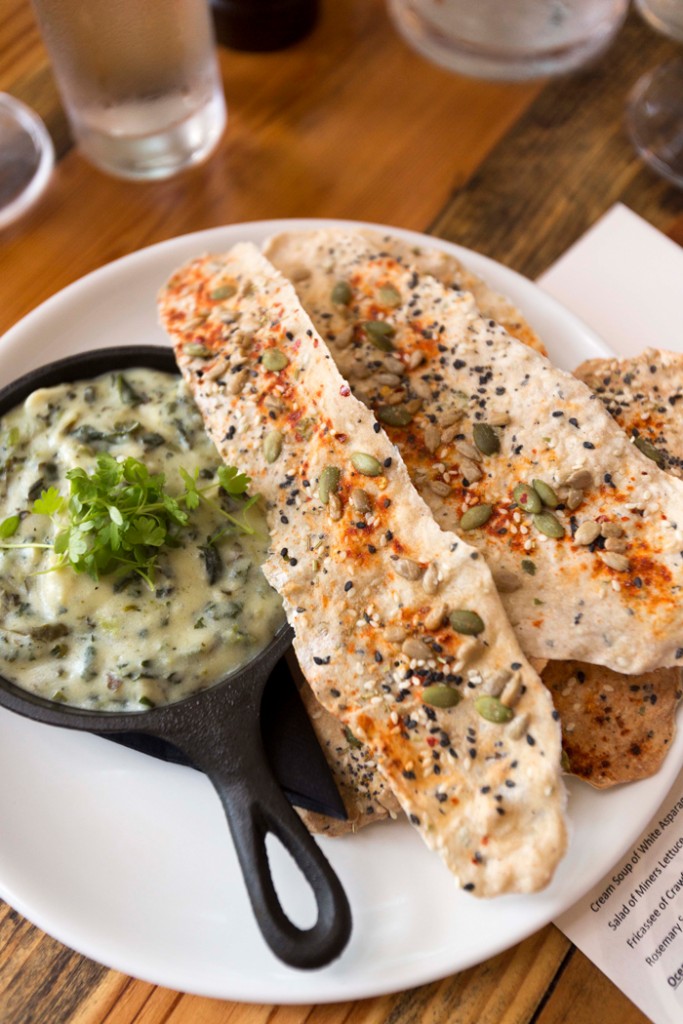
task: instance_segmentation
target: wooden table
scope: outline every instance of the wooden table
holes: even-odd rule
[[[428,231],[485,253],[534,278],[618,199],[683,243],[683,194],[655,177],[635,156],[621,126],[624,98],[640,73],[674,53],[674,47],[632,16],[608,56],[584,74],[545,83],[502,85],[455,77],[412,54],[391,29],[381,0],[323,0],[321,20],[311,37],[285,52],[259,55],[220,51],[231,120],[219,150],[206,165],[168,182],[135,185],[109,178],[89,166],[74,149],[28,0],[0,0],[0,88],[26,101],[44,117],[57,147],[58,161],[53,183],[36,209],[0,237],[0,333],[61,287],[108,261],[174,235],[226,223],[283,216],[348,217]],[[646,1019],[553,925],[475,968],[418,989],[352,1003],[282,1007],[236,1004],[185,995],[128,978],[75,954],[0,903],[0,1021],[4,1024],[255,1024],[354,1024],[361,1022],[480,1024],[594,1024],[642,1024]]]

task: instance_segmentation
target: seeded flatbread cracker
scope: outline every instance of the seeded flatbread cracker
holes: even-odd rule
[[[286,613],[296,632],[294,650],[317,699],[367,745],[406,814],[429,846],[439,852],[461,886],[479,896],[533,891],[547,884],[565,848],[564,792],[560,774],[560,732],[548,693],[522,655],[483,558],[455,535],[442,532],[411,484],[401,457],[368,409],[355,399],[290,285],[252,245],[240,244],[225,255],[197,259],[174,274],[159,300],[161,319],[175,345],[177,360],[222,457],[248,473],[265,500],[273,548],[263,571],[283,597]]]
[[[310,832],[331,836],[338,836],[399,815],[401,809],[391,790],[378,770],[370,751],[358,741],[343,723],[323,707],[316,698],[293,657],[290,666],[296,678],[302,700],[329,765],[347,813],[347,820],[336,819],[323,814],[302,810],[297,810]]]
[[[541,676],[550,688],[562,721],[564,746],[568,756],[568,771],[600,788],[647,777],[657,771],[666,756],[675,732],[677,706],[681,696],[681,670],[667,669],[630,678],[582,662],[550,663]],[[583,362],[574,373],[600,397],[609,412],[646,455],[671,474],[683,477],[683,434],[678,404],[683,398],[683,355],[651,349],[632,359],[596,359]]]
[[[633,677],[626,677],[603,667],[570,662],[550,662],[541,675],[551,694],[562,723],[564,749],[567,756],[567,770],[599,789],[644,778],[657,772],[670,748],[675,731],[675,711],[681,696],[681,677],[678,669],[664,669]]]
[[[610,414],[626,432],[643,454],[654,460],[659,467],[677,477],[683,478],[683,405],[679,405],[683,400],[683,354],[649,349],[637,357],[628,359],[597,359],[585,361],[574,371],[577,378],[585,382],[599,397]]]
[[[483,280],[473,273],[454,256],[439,249],[411,244],[391,234],[383,234],[374,230],[362,229],[358,233],[378,252],[385,253],[407,267],[413,267],[421,273],[430,274],[447,286],[471,293],[484,317],[495,319],[513,336],[546,356],[547,352],[541,340],[518,308],[506,297],[495,291]],[[311,274],[311,268],[306,262],[308,257],[309,235],[303,232],[299,234],[284,234],[271,238],[264,248],[264,253],[277,267],[281,258],[288,268],[287,275],[295,285],[309,278]]]
[[[336,231],[310,232],[307,246],[295,235],[296,265],[305,262],[312,272],[295,287],[357,397],[371,407],[400,450],[415,485],[442,526],[456,530],[490,560],[510,619],[527,656],[582,659],[634,675],[683,660],[683,603],[677,598],[683,579],[683,487],[631,444],[587,387],[514,339],[493,320],[482,318],[471,295],[450,288],[385,254],[359,235]],[[286,236],[267,246],[281,270],[290,273]]]

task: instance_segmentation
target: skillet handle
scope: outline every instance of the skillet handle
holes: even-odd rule
[[[229,707],[218,692],[207,691],[202,698],[202,728],[176,736],[168,735],[209,777],[222,803],[230,828],[254,914],[264,938],[275,955],[292,967],[307,969],[322,967],[340,955],[348,941],[351,930],[351,913],[347,898],[339,880],[317,844],[283,794],[270,769],[261,739],[259,718],[261,690],[253,678],[233,678]],[[292,923],[283,910],[272,880],[265,843],[268,833],[273,834],[289,852],[312,889],[317,907],[317,921],[310,929],[302,929]]]

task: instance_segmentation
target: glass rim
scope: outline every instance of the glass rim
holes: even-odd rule
[[[36,202],[43,192],[51,176],[55,158],[52,140],[42,120],[33,110],[21,101],[10,95],[0,91],[0,112],[5,113],[14,120],[23,132],[29,136],[39,158],[36,168],[30,179],[15,198],[0,210],[0,229],[7,227],[24,214]]]

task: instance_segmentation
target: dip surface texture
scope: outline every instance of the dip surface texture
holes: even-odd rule
[[[263,512],[255,505],[246,513],[253,533],[243,532],[221,515],[220,507],[239,519],[241,499],[232,499],[216,487],[211,489],[179,534],[179,546],[161,548],[151,589],[138,575],[115,573],[96,580],[67,566],[50,571],[58,559],[52,550],[32,547],[0,550],[0,673],[23,688],[48,698],[96,710],[135,710],[176,701],[213,684],[259,653],[284,621],[281,600],[266,581],[260,567],[268,553],[269,539]],[[47,516],[30,513],[34,500],[50,487],[68,498],[70,485],[65,473],[76,467],[92,473],[101,453],[138,459],[152,474],[165,474],[167,492],[175,496],[185,490],[179,469],[198,476],[197,487],[211,486],[221,461],[183,381],[177,376],[143,368],[37,391],[0,420],[0,520],[20,514],[21,524],[6,544],[51,543],[57,528]]]

